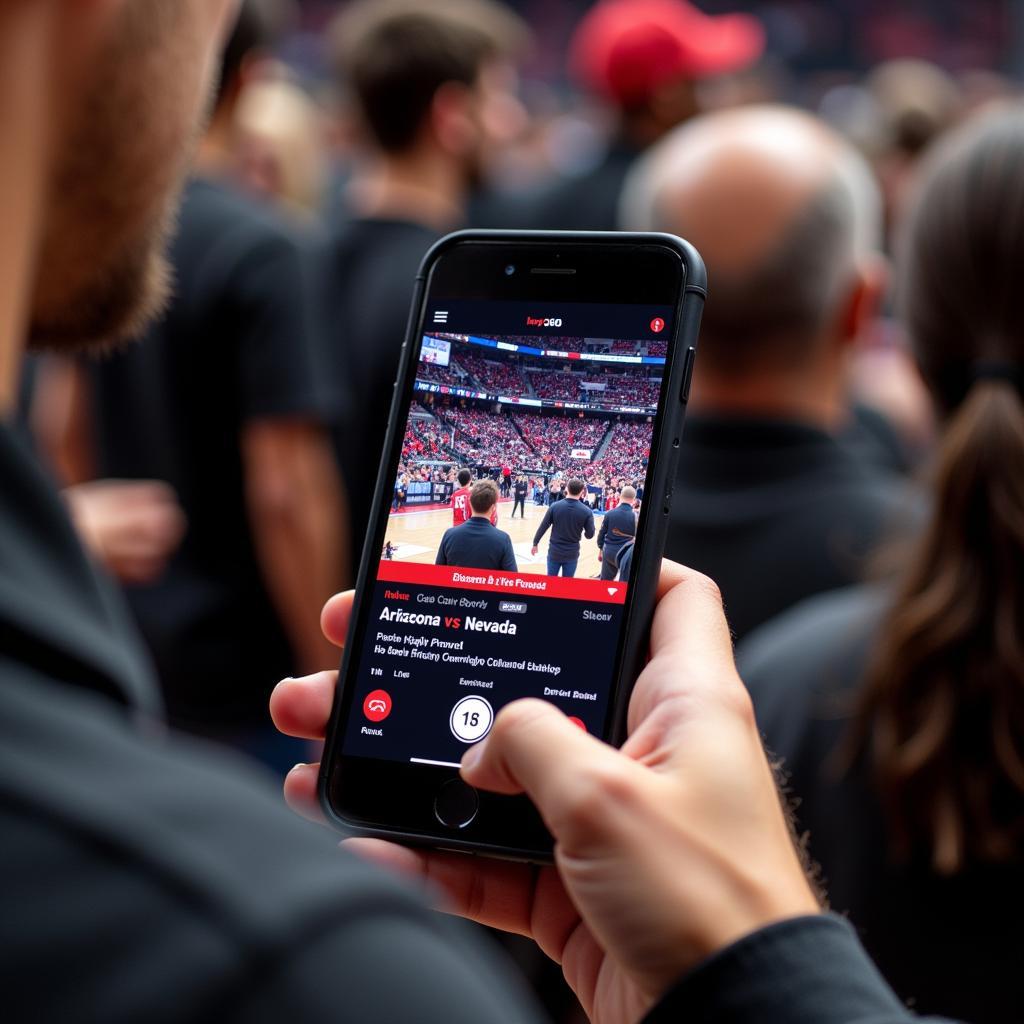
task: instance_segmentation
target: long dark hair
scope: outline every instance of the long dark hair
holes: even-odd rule
[[[940,873],[955,873],[971,863],[1013,861],[1024,851],[1024,338],[1024,111],[1016,109],[991,115],[957,132],[929,158],[907,227],[900,258],[901,309],[923,374],[947,422],[934,470],[932,520],[909,555],[861,694],[850,749],[868,754],[887,812],[896,852],[903,856],[927,855]]]

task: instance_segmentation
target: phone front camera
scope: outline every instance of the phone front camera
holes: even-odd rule
[[[510,277],[514,275],[516,271],[516,266],[510,264],[505,267],[504,271],[505,275]]]

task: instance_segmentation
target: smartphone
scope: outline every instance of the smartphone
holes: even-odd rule
[[[551,859],[552,839],[529,800],[475,791],[458,778],[459,761],[469,746],[484,739],[504,704],[529,696],[551,701],[579,727],[612,744],[622,743],[630,690],[644,662],[706,283],[704,266],[694,247],[674,236],[658,234],[469,231],[449,235],[430,249],[421,268],[393,400],[387,437],[319,779],[321,804],[330,822],[350,833],[540,862]]]

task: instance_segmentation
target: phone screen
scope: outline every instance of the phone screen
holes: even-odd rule
[[[673,336],[675,305],[432,298],[424,306],[411,392],[407,397],[400,450],[388,467],[386,525],[364,593],[365,627],[350,655],[351,699],[341,741],[344,755],[455,769],[468,746],[486,737],[501,706],[528,695],[553,702],[580,728],[600,736],[606,731],[630,587],[633,546],[643,534],[648,506],[660,516],[665,497],[648,493],[648,471],[663,396],[668,339]]]

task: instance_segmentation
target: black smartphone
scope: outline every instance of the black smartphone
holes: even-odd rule
[[[330,822],[351,833],[535,861],[550,860],[553,841],[528,799],[478,792],[458,779],[459,762],[466,749],[486,736],[501,706],[528,695],[553,702],[579,727],[613,744],[623,741],[630,688],[644,663],[682,426],[706,288],[704,265],[694,248],[674,235],[471,231],[449,235],[431,248],[422,265],[394,395],[389,426],[320,776],[320,799]]]

